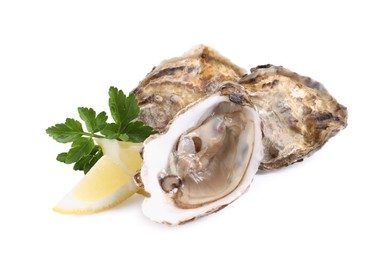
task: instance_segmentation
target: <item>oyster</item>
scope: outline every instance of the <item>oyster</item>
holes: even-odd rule
[[[300,161],[306,156],[319,149],[333,136],[347,125],[347,109],[336,101],[320,83],[279,66],[265,65],[253,68],[248,76],[244,71],[213,50],[205,46],[200,46],[180,57],[165,61],[151,71],[134,91],[138,99],[141,110],[140,119],[162,133],[149,137],[144,144],[144,161],[140,176],[136,180],[151,196],[143,201],[143,213],[155,221],[170,224],[180,224],[214,212],[231,203],[246,191],[258,169],[276,169]]]
[[[234,83],[225,83],[220,91],[202,98],[181,110],[167,127],[162,134],[152,136],[145,141],[143,153],[144,161],[139,182],[151,196],[145,199],[142,206],[144,214],[155,221],[168,224],[181,224],[211,213],[218,211],[238,198],[246,191],[258,169],[263,152],[261,140],[260,117],[241,86]]]
[[[347,125],[347,110],[335,100],[321,84],[307,77],[301,76],[282,67],[270,65],[259,66],[250,70],[252,74],[246,75],[244,70],[235,65],[212,49],[202,45],[188,52],[184,56],[165,61],[151,71],[134,91],[137,96],[141,110],[140,119],[161,133],[179,111],[191,103],[218,90],[222,83],[226,81],[236,82],[244,86],[249,93],[249,98],[256,106],[260,116],[262,132],[264,137],[262,141],[264,148],[265,155],[260,165],[260,169],[276,169],[300,161],[306,156],[319,149],[333,136]]]
[[[250,94],[250,99],[257,107],[262,123],[263,139],[264,151],[265,155],[260,165],[260,169],[276,169],[294,163],[303,159],[304,157],[317,150],[331,137],[347,126],[347,109],[336,101],[320,83],[308,77],[304,77],[280,66],[275,66],[268,64],[251,69],[251,74],[244,77],[238,82],[245,87]]]
[[[224,57],[214,50],[205,46],[200,45],[187,52],[183,56],[164,61],[150,72],[139,84],[134,91],[138,99],[141,108],[140,119],[158,131],[162,131],[179,110],[209,93],[215,92],[220,83],[226,81],[237,81],[245,74],[244,70],[231,63],[228,59]]]

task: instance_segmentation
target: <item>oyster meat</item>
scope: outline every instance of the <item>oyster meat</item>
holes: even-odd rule
[[[154,135],[145,141],[143,153],[144,161],[141,172],[141,181],[145,190],[152,195],[143,201],[143,211],[145,215],[158,222],[170,224],[177,224],[184,223],[219,210],[234,201],[246,191],[258,169],[263,153],[261,139],[260,118],[254,107],[242,92],[229,84],[226,84],[221,91],[196,101],[179,112],[171,123],[161,135]]]

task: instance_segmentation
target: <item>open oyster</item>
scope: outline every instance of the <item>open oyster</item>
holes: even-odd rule
[[[180,224],[214,212],[231,203],[246,191],[258,169],[276,169],[296,162],[320,148],[333,136],[347,125],[347,110],[334,99],[321,84],[307,77],[301,76],[282,67],[270,65],[259,66],[252,69],[250,75],[245,75],[244,71],[213,50],[205,46],[200,46],[180,57],[165,61],[151,71],[134,91],[138,99],[141,110],[140,119],[162,133],[149,137],[144,144],[144,160],[140,177],[137,181],[151,196],[143,201],[143,213],[154,221],[171,224]]]
[[[262,123],[263,139],[264,151],[265,155],[260,166],[261,169],[276,169],[296,162],[301,160],[307,155],[319,149],[329,138],[333,136],[347,125],[347,109],[338,103],[319,82],[315,81],[308,77],[304,77],[280,66],[275,66],[268,64],[251,69],[251,74],[243,77],[239,82],[242,85],[249,91],[251,100],[257,107]]]
[[[247,95],[241,88],[230,83],[226,83],[221,91],[196,101],[179,112],[161,135],[154,135],[145,141],[143,153],[144,161],[141,172],[141,183],[146,191],[152,195],[143,201],[143,213],[154,221],[170,224],[180,224],[217,211],[234,201],[246,191],[258,169],[262,157],[263,147],[261,142],[262,136],[260,126],[260,118],[254,107],[249,101]]]

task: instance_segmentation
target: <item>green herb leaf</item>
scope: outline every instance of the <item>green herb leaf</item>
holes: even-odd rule
[[[78,112],[80,117],[86,125],[87,132],[84,131],[81,123],[77,120],[69,118],[62,124],[57,124],[46,129],[47,134],[60,143],[67,143],[72,142],[70,151],[58,154],[56,159],[61,162],[68,164],[74,163],[74,170],[83,170],[86,174],[103,155],[102,149],[97,145],[94,144],[93,138],[99,138],[116,139],[121,141],[140,142],[144,141],[148,136],[156,132],[150,127],[145,125],[140,121],[135,121],[140,112],[137,101],[136,96],[132,93],[126,96],[123,91],[111,86],[109,92],[109,106],[111,114],[115,123],[107,123],[108,116],[104,111],[98,114],[91,108],[79,107]],[[99,131],[102,135],[98,135]]]
[[[73,163],[78,161],[91,152],[95,146],[93,141],[92,138],[87,138],[81,137],[73,141],[70,151],[69,149],[69,151],[65,161],[67,163]]]
[[[79,170],[84,171],[85,174],[89,171],[96,162],[103,156],[102,149],[97,145],[95,145],[92,151],[87,155],[81,158],[80,160],[76,162],[73,168],[75,170]]]
[[[106,124],[107,117],[105,112],[102,112],[96,116],[96,113],[92,108],[80,107],[78,109],[79,117],[85,122],[87,130],[91,133],[95,133],[98,132],[104,128]]]
[[[135,94],[130,94],[126,96],[123,91],[116,88],[112,86],[109,90],[109,107],[113,118],[115,122],[119,127],[121,132],[127,124],[138,116],[140,112]]]
[[[57,141],[61,143],[66,143],[71,142],[75,140],[83,135],[83,129],[81,123],[75,119],[67,118],[64,124],[57,124],[54,126],[50,127],[46,129],[46,133],[50,136]]]
[[[87,129],[90,132],[94,132],[95,126],[95,120],[96,112],[92,109],[91,108],[79,107],[78,110],[79,115],[81,119],[85,122]]]
[[[73,169],[76,171],[79,170],[83,171],[84,170],[84,166],[86,162],[86,161],[89,157],[91,155],[87,155],[87,156],[82,157],[79,161],[75,162]]]
[[[152,134],[156,133],[158,133],[151,128],[151,127],[144,125],[144,123],[140,121],[136,121],[128,124],[121,135],[120,134],[120,139],[124,141],[128,141],[138,143],[138,142],[142,142],[148,137]]]
[[[119,135],[119,131],[120,129],[119,125],[118,125],[114,123],[110,123],[106,125],[105,128],[100,131],[100,133],[104,135],[106,139],[117,139]]]
[[[95,164],[103,155],[103,153],[101,149],[100,149],[95,153],[93,153],[88,156],[84,165],[84,169],[83,170],[85,174],[92,168]]]
[[[57,161],[61,162],[66,163],[66,158],[68,154],[67,152],[63,152],[63,153],[58,154],[56,158]]]
[[[95,121],[96,123],[96,127],[95,132],[98,132],[105,128],[108,117],[106,113],[107,112],[102,112],[98,114]]]

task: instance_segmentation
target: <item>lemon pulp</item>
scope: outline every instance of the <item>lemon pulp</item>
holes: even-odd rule
[[[104,155],[94,166],[90,171],[80,182],[74,189],[73,194],[76,198],[85,201],[96,201],[101,199],[113,193],[120,188],[125,184],[131,180],[131,176],[124,171],[121,167],[108,156]]]

